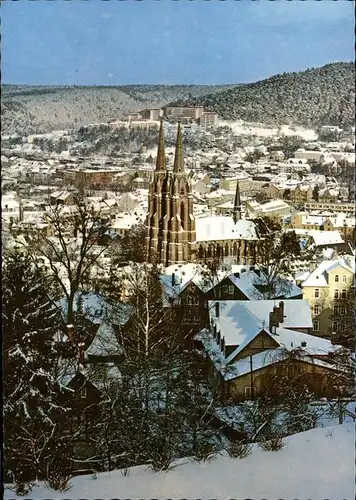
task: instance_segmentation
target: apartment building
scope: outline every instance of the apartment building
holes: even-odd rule
[[[321,214],[312,214],[308,212],[300,212],[295,214],[291,218],[291,228],[297,229],[327,231],[338,231],[343,238],[348,238],[349,239],[354,237],[355,229],[355,217],[345,214],[339,213],[334,215],[329,213]]]
[[[200,117],[199,124],[200,122],[200,126],[205,128],[210,127],[214,127],[217,125],[218,121],[218,117],[217,113],[211,112],[203,112]]]
[[[337,339],[338,334],[342,333],[344,323],[346,318],[347,308],[345,304],[351,288],[354,284],[355,268],[354,258],[351,256],[340,259],[324,261],[314,268],[300,276],[296,283],[301,282],[301,286],[303,290],[303,298],[309,301],[311,309],[313,322],[313,334],[318,336]]]
[[[117,174],[122,173],[122,170],[112,169],[69,169],[64,172],[63,177],[64,184],[68,184],[85,189],[95,189],[106,188],[111,185],[114,180],[117,176]]]
[[[305,210],[309,212],[319,210],[317,211],[330,212],[335,212],[348,214],[354,217],[356,208],[355,204],[351,203],[336,203],[331,201],[321,202],[311,201],[307,201],[304,205]]]
[[[168,118],[187,118],[191,119],[198,120],[204,112],[204,106],[179,107],[181,106],[168,106],[164,108],[164,115]]]

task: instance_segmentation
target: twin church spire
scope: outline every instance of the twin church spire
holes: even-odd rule
[[[181,124],[179,122],[178,126],[176,142],[176,146],[174,163],[173,172],[178,173],[185,173],[184,164],[183,144]],[[158,149],[157,153],[156,166],[155,171],[158,172],[166,171],[165,145],[163,124],[163,120],[161,120],[159,134]]]
[[[183,145],[181,124],[178,125],[175,155],[173,170],[167,170],[164,137],[163,122],[161,121],[159,135],[156,165],[149,191],[148,204],[148,212],[146,224],[147,228],[147,240],[148,260],[152,262],[160,262],[167,266],[172,264],[195,260],[195,243],[196,239],[195,228],[195,220],[193,214],[193,200],[190,185],[184,167]]]

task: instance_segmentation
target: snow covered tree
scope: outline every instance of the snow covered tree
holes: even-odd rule
[[[295,231],[283,232],[280,224],[269,217],[264,217],[256,221],[259,227],[260,232],[263,236],[259,243],[258,250],[259,260],[265,276],[266,282],[265,288],[262,292],[265,299],[270,299],[276,297],[277,291],[287,294],[288,290],[288,281],[284,279],[291,274],[291,263],[301,255],[301,250]]]
[[[49,460],[60,462],[63,472],[69,464],[66,461],[67,451],[63,425],[67,409],[62,406],[63,396],[62,390],[54,376],[54,368],[57,354],[55,348],[54,338],[61,326],[61,319],[56,309],[48,298],[45,282],[40,271],[33,266],[29,257],[15,253],[3,257],[3,299],[2,308],[4,363],[4,406],[3,410],[4,422],[4,437],[5,475],[16,482],[20,493],[24,485],[39,477],[47,477]]]
[[[132,312],[129,319],[120,329],[119,340],[123,350],[124,360],[120,362],[121,380],[104,399],[103,405],[107,410],[103,409],[104,420],[98,426],[103,459],[108,463],[123,463],[125,467],[142,463],[150,463],[155,470],[168,468],[173,458],[194,453],[202,443],[212,438],[208,430],[213,410],[213,397],[209,391],[204,377],[202,360],[189,350],[181,325],[182,309],[173,307],[165,300],[159,276],[159,268],[153,265],[141,264],[133,264],[126,272],[121,274],[121,284],[117,287],[124,295]]]

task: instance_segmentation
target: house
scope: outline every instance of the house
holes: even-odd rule
[[[355,270],[355,263],[353,256],[346,256],[336,260],[326,260],[299,276],[300,285],[303,291],[303,299],[309,300],[313,321],[313,334],[319,336],[330,338],[337,341],[338,333],[342,332],[344,322],[347,311],[345,303],[351,288],[354,284]]]
[[[283,217],[292,214],[295,209],[283,200],[276,199],[271,201],[261,204],[254,200],[246,202],[246,209],[248,213],[248,216],[255,218],[258,217],[268,217],[276,219],[280,221]]]
[[[208,321],[207,313],[208,301],[214,299],[229,301],[234,300],[262,300],[271,295],[266,277],[260,268],[250,266],[234,265],[223,271],[219,271],[215,274],[210,272],[206,266],[190,264],[169,266],[160,277],[163,289],[164,301],[167,307],[181,305],[184,311],[183,326],[192,333],[207,325]],[[275,284],[274,299],[284,298],[293,299],[298,299],[302,297],[302,290],[292,282],[279,277]]]
[[[329,360],[336,347],[328,340],[309,335],[312,325],[311,315],[308,300],[280,301],[278,307],[273,299],[265,301],[208,301],[209,326],[201,330],[195,337],[211,366],[210,377],[213,387],[219,394],[222,400],[236,401],[253,398],[263,393],[267,386],[268,376],[279,374],[284,375],[284,361],[288,352],[297,349],[300,355],[290,366],[292,371],[300,375],[312,391],[321,395],[328,395],[327,376],[336,370]]]
[[[66,205],[71,205],[75,203],[75,194],[71,192],[65,191],[57,191],[50,194],[50,204],[53,205],[59,205],[57,204]]]

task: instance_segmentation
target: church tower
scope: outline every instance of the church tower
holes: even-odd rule
[[[239,185],[239,181],[237,181],[236,188],[234,204],[233,213],[233,220],[235,225],[241,218],[241,202]]]
[[[167,171],[165,163],[163,125],[161,121],[156,167],[149,190],[147,225],[147,239],[148,261],[158,261],[166,266],[177,263],[183,263],[195,260],[195,246],[196,242],[195,221],[193,214],[193,200],[190,185],[184,167],[183,146],[181,124],[178,127],[173,171]]]

